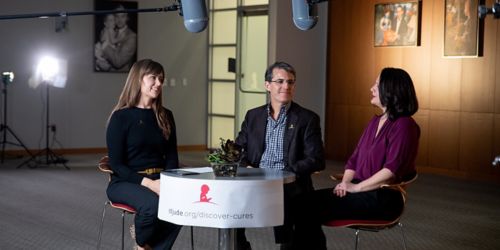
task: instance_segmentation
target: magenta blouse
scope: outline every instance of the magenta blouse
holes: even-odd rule
[[[379,132],[379,134],[375,137],[379,121],[382,116],[374,116],[369,123],[362,135],[355,150],[346,165],[346,169],[350,169],[355,171],[354,179],[362,181],[372,176],[384,167],[390,170],[396,177],[396,181],[401,181],[402,177],[415,171],[415,163],[418,149],[420,133],[420,129],[417,123],[410,117],[402,117],[398,118],[394,121],[387,120]]]

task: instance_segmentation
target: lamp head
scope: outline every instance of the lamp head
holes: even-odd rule
[[[14,72],[2,72],[2,81],[4,84],[8,84],[13,82],[14,76]]]
[[[41,73],[42,81],[53,81],[59,70],[58,60],[52,57],[47,56],[42,58],[39,62],[37,70]]]
[[[64,88],[66,83],[67,77],[67,62],[68,61],[49,56],[45,56],[41,58],[36,66],[35,73],[30,77],[29,81],[29,85],[34,88],[43,83],[44,84],[49,85],[60,88]]]

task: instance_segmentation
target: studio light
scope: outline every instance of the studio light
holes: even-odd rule
[[[44,56],[40,61],[38,65],[38,69],[40,73],[43,82],[51,85],[58,88],[64,88],[66,84],[67,76],[67,61],[48,56]]]
[[[2,81],[4,84],[8,84],[13,82],[14,78],[14,72],[2,72]]]
[[[37,71],[41,76],[41,80],[46,82],[53,81],[59,70],[59,66],[58,61],[57,59],[49,56],[45,56],[40,59],[40,60],[37,67]]]
[[[40,58],[34,73],[29,80],[29,86],[35,88],[41,84],[48,84],[55,87],[60,88],[64,88],[66,84],[67,76],[67,61],[51,56],[45,55]]]
[[[7,97],[8,97],[7,92],[7,86],[13,82],[14,78],[14,72],[6,71],[1,73],[3,85],[2,93],[3,95],[3,119],[1,124],[0,122],[0,131],[1,139],[0,143],[1,147],[0,156],[0,163],[3,163],[5,155],[6,145],[11,145],[21,147],[28,153],[28,155],[32,156],[32,153],[30,151],[21,140],[7,124],[7,104],[8,106]],[[13,142],[8,140],[8,134],[16,140]]]
[[[50,56],[43,56],[39,61],[36,68],[35,73],[30,79],[29,82],[30,86],[35,87],[43,83],[46,85],[46,107],[45,111],[46,115],[45,123],[46,123],[45,130],[46,147],[19,166],[20,167],[34,160],[37,166],[40,165],[62,164],[66,169],[70,169],[66,165],[67,160],[57,154],[50,148],[49,141],[50,131],[55,132],[56,125],[50,123],[50,100],[49,96],[50,90],[50,86],[64,88],[66,81],[67,65],[66,61]]]

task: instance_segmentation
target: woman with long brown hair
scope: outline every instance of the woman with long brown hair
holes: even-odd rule
[[[106,138],[110,163],[113,173],[107,191],[108,198],[113,202],[123,203],[133,207],[137,212],[134,220],[136,241],[140,249],[170,249],[179,233],[181,226],[159,220],[157,215],[160,190],[160,172],[165,169],[178,168],[177,140],[174,119],[171,111],[162,106],[162,87],[165,75],[162,65],[150,59],[144,59],[133,64],[117,104],[110,115],[107,128]]]

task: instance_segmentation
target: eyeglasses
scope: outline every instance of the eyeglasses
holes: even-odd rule
[[[293,85],[295,84],[295,80],[293,79],[283,80],[285,79],[279,79],[275,80],[271,80],[270,82],[273,82],[278,84],[281,85],[285,82],[289,85]]]

